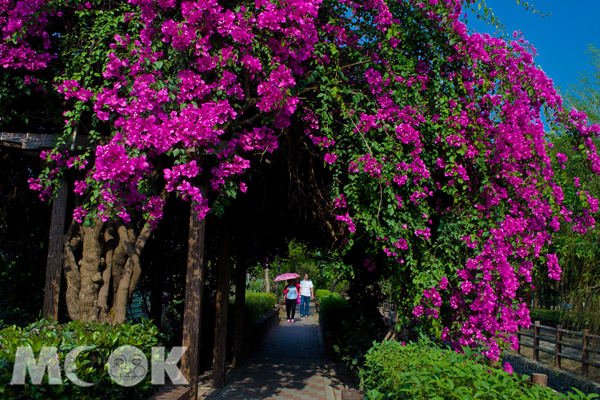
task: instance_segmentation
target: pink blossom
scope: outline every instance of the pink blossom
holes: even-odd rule
[[[328,164],[332,164],[336,161],[337,157],[337,155],[333,153],[329,153],[325,155],[325,160]]]
[[[424,307],[421,305],[417,305],[419,306],[415,306],[412,312],[413,315],[417,318],[421,317],[422,316],[424,312]]]

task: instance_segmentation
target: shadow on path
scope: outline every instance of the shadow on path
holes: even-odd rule
[[[281,320],[258,351],[238,372],[230,382],[218,395],[216,399],[248,400],[275,399],[334,400],[333,390],[329,385],[325,360],[319,338],[317,315],[308,317],[295,318],[295,324],[287,324],[285,318]]]

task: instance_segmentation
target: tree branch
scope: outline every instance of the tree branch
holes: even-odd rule
[[[245,94],[245,99],[250,99],[251,95],[249,83],[249,79],[248,72],[247,68],[244,68],[242,74],[242,78],[244,94]]]

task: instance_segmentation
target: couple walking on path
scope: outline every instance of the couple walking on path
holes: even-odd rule
[[[305,274],[304,279],[299,285],[294,279],[288,280],[288,283],[283,292],[286,303],[287,323],[294,323],[295,312],[297,304],[300,304],[300,317],[307,317],[309,314],[309,307],[310,299],[314,299],[314,294],[313,283],[307,278],[309,278],[308,274]]]

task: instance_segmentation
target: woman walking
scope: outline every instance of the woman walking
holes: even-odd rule
[[[299,285],[296,284],[295,280],[291,279],[292,280],[288,280],[288,284],[283,291],[286,303],[287,323],[294,323],[295,309],[296,309],[297,301],[299,294]]]

